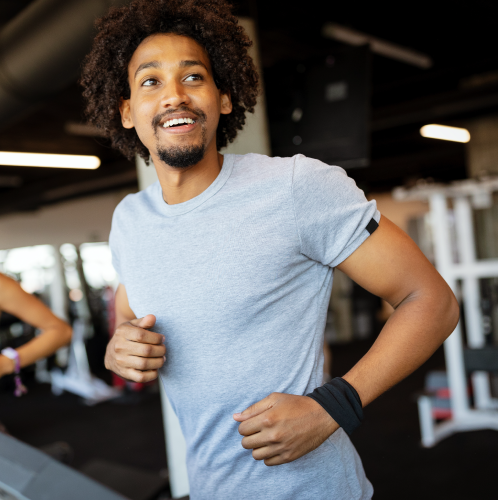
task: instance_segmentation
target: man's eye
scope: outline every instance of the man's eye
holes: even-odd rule
[[[152,86],[156,84],[158,82],[155,79],[151,78],[150,78],[146,80],[142,83],[142,86]]]
[[[187,81],[194,81],[201,80],[203,79],[202,75],[198,74],[192,74],[194,75],[190,75],[184,80]]]

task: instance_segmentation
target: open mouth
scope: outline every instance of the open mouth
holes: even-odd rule
[[[168,128],[170,129],[180,127],[184,127],[186,126],[195,124],[196,122],[197,121],[193,119],[188,117],[186,118],[176,118],[165,121],[162,125],[163,128]]]

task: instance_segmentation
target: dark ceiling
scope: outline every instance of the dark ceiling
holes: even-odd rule
[[[434,122],[452,125],[464,125],[469,119],[498,111],[498,32],[497,28],[498,2],[489,0],[456,2],[420,0],[416,2],[333,2],[321,0],[310,2],[283,2],[279,0],[236,1],[237,14],[257,18],[264,79],[267,89],[269,122],[276,111],[271,98],[276,89],[285,84],[286,75],[274,70],[283,62],[294,63],[313,57],[322,57],[342,44],[320,36],[324,22],[334,22],[429,55],[435,63],[430,69],[422,69],[376,55],[372,56],[371,109],[371,164],[368,168],[349,170],[351,174],[365,190],[388,190],[395,186],[428,177],[443,181],[465,178],[465,145],[422,138],[418,132],[421,125]],[[94,154],[101,158],[102,166],[95,171],[86,171],[0,166],[0,214],[20,210],[31,210],[43,205],[74,197],[122,187],[136,186],[135,167],[110,148],[103,138],[74,135],[67,132],[67,123],[82,123],[82,102],[79,87],[75,84],[0,131],[0,150],[85,154]],[[0,0],[0,24],[5,24],[31,2],[27,0]]]

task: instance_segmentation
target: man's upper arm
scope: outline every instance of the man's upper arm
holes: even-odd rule
[[[413,241],[400,229],[386,218],[382,217],[378,227],[350,256],[336,267],[365,289],[389,302],[395,308],[405,299],[411,295],[424,292],[436,293],[440,291],[448,291],[447,285],[431,263],[427,259]]]
[[[117,327],[123,323],[137,318],[136,317],[129,304],[126,290],[124,284],[119,284],[119,285],[116,291],[115,300],[115,327]]]

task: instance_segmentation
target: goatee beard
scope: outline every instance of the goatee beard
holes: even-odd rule
[[[162,120],[169,115],[183,111],[195,115],[199,126],[201,127],[201,144],[197,145],[186,145],[174,146],[167,148],[157,146],[157,154],[160,160],[171,167],[178,168],[188,168],[200,162],[204,157],[206,146],[206,130],[205,126],[207,115],[199,108],[190,109],[186,106],[180,106],[180,107],[155,116],[152,122],[156,137],[159,143],[158,128]]]
[[[175,146],[168,148],[158,148],[157,153],[160,160],[171,167],[180,168],[188,168],[200,162],[204,158],[205,150],[205,145],[204,142],[199,145],[179,146]]]

